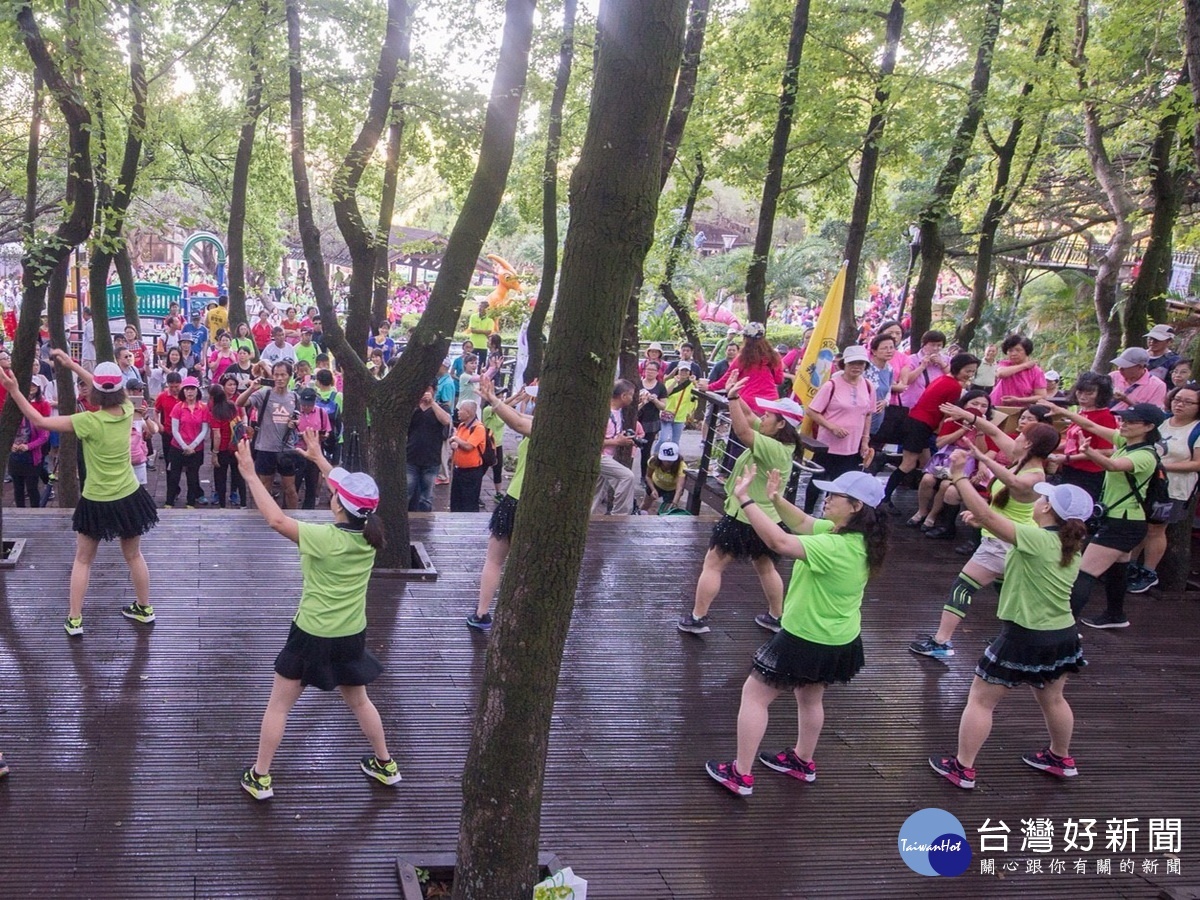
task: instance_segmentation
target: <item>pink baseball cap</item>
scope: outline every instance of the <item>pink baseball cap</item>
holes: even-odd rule
[[[377,484],[371,476],[360,472],[352,473],[342,467],[335,467],[328,474],[327,481],[336,492],[344,508],[353,515],[359,518],[364,518],[375,511],[379,504],[379,492]]]

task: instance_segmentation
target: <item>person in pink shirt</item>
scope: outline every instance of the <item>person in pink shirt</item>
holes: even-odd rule
[[[899,404],[910,409],[915,407],[925,390],[931,383],[948,374],[949,365],[943,351],[946,341],[945,335],[939,331],[931,330],[922,334],[919,352],[909,356],[902,370],[900,379],[902,387]]]
[[[869,466],[875,453],[869,446],[871,416],[875,410],[875,387],[863,377],[870,358],[866,348],[859,346],[850,346],[843,351],[844,371],[836,374],[819,388],[806,410],[807,416],[815,422],[817,439],[827,445],[827,449],[816,451],[813,462],[824,467],[824,480],[832,481],[844,473],[857,470],[861,466]],[[814,480],[810,480],[804,504],[805,512],[811,513],[819,493]]]
[[[749,379],[739,394],[757,415],[764,415],[758,404],[760,400],[776,401],[779,397],[779,386],[783,381],[783,366],[779,354],[765,339],[765,325],[752,322],[747,325],[743,334],[743,343],[737,358],[721,377],[711,382],[700,380],[697,386],[702,390],[720,391],[724,390],[732,372],[736,370],[739,378]]]
[[[1150,360],[1149,354],[1145,349],[1138,347],[1131,347],[1124,350],[1122,354],[1111,361],[1118,371],[1111,373],[1114,401],[1111,410],[1128,409],[1139,403],[1148,403],[1161,409],[1165,408],[1167,391],[1165,382],[1151,375],[1148,368]]]
[[[990,395],[993,406],[1026,407],[1047,396],[1048,387],[1044,372],[1032,359],[1033,343],[1029,338],[1019,334],[1012,334],[1003,341],[1001,349],[1006,356],[1005,362],[997,367],[995,384]]]
[[[182,380],[180,401],[172,408],[170,415],[170,429],[174,443],[168,450],[168,469],[166,506],[173,507],[178,497],[180,474],[186,474],[187,486],[186,507],[192,509],[202,501],[207,502],[200,484],[199,472],[204,458],[204,445],[210,430],[210,418],[207,405],[200,402],[200,389],[198,379],[190,376]]]

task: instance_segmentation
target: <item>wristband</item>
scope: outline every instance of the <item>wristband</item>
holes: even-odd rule
[[[973,427],[977,424],[978,420],[978,416],[977,415],[973,415],[970,425]]]
[[[744,509],[755,502],[753,498],[751,498],[740,504],[740,509]]]
[[[732,401],[734,401],[739,399],[740,395],[737,395],[727,394],[727,400]]]
[[[962,480],[966,480],[970,481],[970,476],[960,476],[953,479],[951,484],[957,484],[958,481]]]

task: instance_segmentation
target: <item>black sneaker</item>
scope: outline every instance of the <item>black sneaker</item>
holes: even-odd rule
[[[758,758],[764,765],[773,770],[805,782],[814,782],[816,778],[816,767],[813,761],[805,761],[799,758],[791,747],[774,755],[763,752],[759,754]]]
[[[778,633],[781,629],[781,620],[768,612],[760,614],[755,617],[755,623],[760,627],[773,633]]]
[[[958,787],[969,790],[975,788],[976,769],[962,766],[955,755],[948,754],[930,757],[929,762],[932,769]]]
[[[129,605],[121,609],[121,614],[127,618],[143,623],[152,623],[156,619],[154,607],[150,605],[143,606],[134,601]]]
[[[1127,593],[1140,594],[1145,593],[1158,584],[1159,580],[1155,572],[1145,568],[1139,568],[1139,571],[1131,575],[1128,581],[1127,588]]]
[[[1062,778],[1076,777],[1079,773],[1074,758],[1069,756],[1059,757],[1052,753],[1049,746],[1040,751],[1027,753],[1022,756],[1022,762],[1034,768]]]
[[[1121,629],[1129,627],[1130,624],[1128,619],[1123,617],[1118,618],[1110,615],[1107,611],[1093,618],[1080,618],[1080,623],[1089,627],[1097,629]]]
[[[750,796],[753,791],[754,780],[753,775],[743,775],[737,771],[735,762],[731,761],[722,763],[715,760],[711,760],[706,763],[706,771],[711,778],[732,792],[740,796]]]
[[[689,613],[680,618],[676,625],[679,631],[699,635],[711,632],[709,625],[709,617],[705,616],[698,618]]]
[[[480,616],[473,613],[466,618],[466,624],[472,628],[484,632],[489,632],[493,621],[490,612]]]
[[[909,650],[913,653],[939,659],[946,659],[955,655],[951,640],[940,644],[931,636],[924,636],[910,643]]]
[[[393,786],[402,780],[397,765],[393,759],[383,763],[374,755],[361,757],[360,766],[363,773],[387,786]]]

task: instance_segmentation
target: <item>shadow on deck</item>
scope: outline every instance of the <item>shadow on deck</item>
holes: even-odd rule
[[[863,611],[867,667],[852,685],[830,689],[816,784],[800,784],[761,770],[753,798],[735,799],[703,775],[706,757],[732,757],[739,689],[763,632],[752,622],[764,604],[749,566],[733,566],[713,611],[714,631],[702,639],[678,633],[672,623],[689,603],[712,520],[643,517],[594,521],[564,663],[548,763],[541,844],[589,880],[594,898],[992,897],[1200,897],[1200,774],[1196,765],[1199,603],[1131,598],[1129,631],[1085,634],[1090,667],[1068,691],[1076,713],[1080,778],[1061,784],[1020,764],[1020,754],[1046,742],[1035,702],[1019,692],[999,709],[974,793],[960,791],[930,773],[925,757],[952,746],[975,659],[996,629],[994,593],[983,591],[948,664],[911,656],[904,647],[917,630],[930,629],[961,559],[948,548],[896,527],[888,576],[871,584]],[[0,895],[7,897],[398,897],[397,855],[455,848],[463,764],[487,639],[466,629],[487,534],[485,515],[414,516],[413,538],[424,542],[441,574],[432,585],[380,581],[371,589],[369,642],[389,669],[372,688],[405,780],[392,792],[362,778],[356,758],[368,749],[340,700],[311,690],[297,707],[275,763],[276,798],[258,805],[238,789],[237,776],[253,758],[274,657],[284,640],[301,581],[294,550],[250,512],[168,511],[146,543],[160,620],[151,628],[136,626],[117,614],[131,593],[116,547],[104,548],[94,570],[82,641],[69,641],[60,628],[73,543],[67,511],[5,511],[6,536],[30,539],[20,567],[0,577],[0,744],[14,770],[0,785]],[[977,858],[963,879],[925,879],[907,870],[896,852],[899,827],[911,813],[938,806],[959,817]],[[1009,853],[992,852],[998,877],[980,876],[978,829],[989,819],[1009,826]],[[1096,846],[1090,853],[1062,852],[1066,819],[1096,819]],[[1022,852],[1021,819],[1051,819],[1053,853]],[[764,747],[776,749],[794,740],[795,708],[778,701]],[[1181,819],[1181,852],[1150,849],[1150,819]],[[1105,850],[1108,819],[1137,819],[1136,849],[1120,853]],[[1096,874],[1096,863],[1107,858],[1113,874]]]

